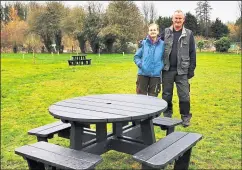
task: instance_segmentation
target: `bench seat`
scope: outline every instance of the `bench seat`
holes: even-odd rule
[[[36,128],[29,130],[28,133],[30,135],[34,135],[36,136],[38,141],[44,141],[48,142],[48,138],[49,139],[53,138],[53,135],[58,133],[58,136],[66,138],[69,138],[70,134],[71,123],[64,123],[61,121],[57,121],[59,122],[56,122],[49,124]],[[84,134],[86,134],[86,138],[88,136],[92,138],[95,137],[95,131],[88,128],[84,128]],[[87,140],[89,139],[91,138],[87,138]],[[90,128],[90,125],[86,125],[89,126]]]
[[[142,163],[142,169],[159,169],[164,168],[168,165],[167,164],[171,163],[175,160],[175,164],[174,169],[188,169],[189,165],[191,151],[193,146],[200,140],[202,139],[202,134],[183,132],[173,132],[164,138],[149,146],[137,153],[133,155],[133,158],[137,161],[141,163]]]
[[[19,148],[15,149],[15,153],[19,155],[24,157],[24,159],[26,159],[28,163],[29,169],[45,169],[45,165],[50,166],[54,169],[58,168],[63,169],[94,169],[95,166],[102,161],[102,159],[99,155],[95,155],[93,154],[62,147],[57,145],[45,142],[41,141],[43,142],[38,142],[34,144],[26,145]]]
[[[178,119],[166,117],[156,117],[158,118],[154,118],[153,121],[153,125],[158,126],[163,130],[166,130],[166,135],[170,134],[170,133],[174,132],[175,128],[175,126],[180,125],[182,122],[183,121]]]
[[[68,60],[68,64],[71,65],[76,65],[77,64],[75,60]]]
[[[73,66],[78,65],[91,65],[91,59],[82,59],[78,60],[80,59],[76,60],[72,59],[74,60],[68,60],[68,64],[71,65],[75,65]]]

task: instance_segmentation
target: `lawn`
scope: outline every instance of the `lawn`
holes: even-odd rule
[[[1,169],[27,169],[27,163],[19,156],[14,153],[15,148],[28,144],[36,142],[36,138],[27,134],[28,130],[56,121],[48,112],[48,107],[55,102],[69,98],[94,94],[119,93],[135,93],[135,86],[137,69],[133,61],[133,55],[107,54],[101,54],[101,56],[90,54],[86,57],[92,59],[92,65],[69,67],[67,61],[72,54],[53,55],[49,54],[36,54],[35,65],[31,54],[1,54]],[[241,169],[241,56],[237,54],[203,53],[197,53],[197,68],[195,72],[195,76],[191,82],[191,112],[193,113],[192,124],[188,129],[181,126],[175,129],[178,131],[185,131],[201,133],[204,137],[193,149],[190,165],[190,169]],[[102,155],[104,161],[96,169],[140,169],[141,165],[133,160],[132,156],[114,151],[110,151]],[[70,141],[56,136],[49,142],[68,147]],[[180,118],[178,110],[178,100],[176,90],[174,88],[174,118]],[[164,136],[165,132],[156,127],[155,130],[157,140]]]

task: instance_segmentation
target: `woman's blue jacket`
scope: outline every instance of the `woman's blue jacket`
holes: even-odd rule
[[[161,76],[161,72],[164,66],[163,61],[164,45],[164,41],[163,41],[158,37],[156,42],[153,44],[148,35],[145,40],[142,41],[142,47],[137,50],[134,57],[134,61],[135,63],[138,67],[138,75],[140,75],[152,77],[159,77]]]

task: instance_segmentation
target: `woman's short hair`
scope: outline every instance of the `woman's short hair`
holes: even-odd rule
[[[159,25],[155,23],[151,23],[148,27],[149,28],[152,26],[156,26],[158,31],[159,31]]]

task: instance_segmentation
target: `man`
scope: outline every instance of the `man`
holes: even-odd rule
[[[194,71],[196,66],[196,54],[195,43],[193,34],[191,30],[185,28],[183,24],[185,20],[185,16],[181,10],[178,10],[174,12],[172,19],[173,24],[168,29],[167,27],[161,37],[162,40],[164,38],[165,45],[164,60],[164,67],[162,73],[162,89],[163,87],[162,98],[168,103],[168,107],[164,114],[165,117],[172,117],[173,111],[172,106],[172,102],[174,82],[176,83],[178,98],[179,96],[179,105],[182,122],[182,125],[185,127],[189,126],[192,115],[190,112],[190,85],[187,79],[191,79],[194,75]]]

